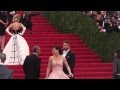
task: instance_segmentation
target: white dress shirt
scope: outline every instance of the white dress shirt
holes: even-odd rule
[[[65,57],[66,57],[67,53],[71,50],[70,49],[66,51],[63,51],[63,52],[62,56]]]
[[[33,53],[33,54],[38,56],[38,54],[37,53]]]

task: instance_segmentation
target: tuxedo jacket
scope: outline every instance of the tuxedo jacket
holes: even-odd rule
[[[25,75],[25,79],[39,79],[40,77],[40,68],[41,62],[41,58],[40,58],[36,55],[35,54],[31,54],[31,55],[26,56],[23,66],[23,68]]]
[[[66,54],[66,56],[65,57],[70,67],[72,73],[74,74],[74,69],[73,71],[75,64],[75,54],[70,51]],[[69,73],[65,65],[63,65],[63,70],[66,74],[70,74]]]
[[[0,79],[13,79],[13,70],[10,69],[4,65],[0,65]]]

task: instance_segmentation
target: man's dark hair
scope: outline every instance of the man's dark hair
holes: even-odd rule
[[[56,48],[54,49],[59,50],[59,54],[62,55],[63,53],[62,48],[59,46],[54,46],[51,48]]]
[[[70,41],[66,40],[62,43],[66,43],[70,45]]]

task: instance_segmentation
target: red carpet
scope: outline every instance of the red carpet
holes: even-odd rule
[[[30,51],[34,45],[39,45],[41,48],[41,56],[42,60],[41,69],[41,78],[45,78],[45,76],[48,60],[49,56],[52,55],[51,51],[51,47],[54,45],[61,45],[62,47],[62,42],[65,40],[70,40],[71,44],[71,48],[72,50],[76,55],[76,64],[74,70],[75,74],[75,78],[78,79],[112,79],[113,73],[113,64],[111,63],[102,63],[99,56],[93,52],[93,50],[86,45],[83,40],[82,40],[75,34],[62,34],[58,32],[56,28],[47,21],[44,17],[40,16],[34,16],[33,18],[32,16],[33,27],[33,31],[32,35],[26,32],[24,36],[24,37],[27,41],[30,47]],[[7,66],[14,70],[14,79],[24,79],[24,74],[22,68],[22,66]],[[7,33],[6,35],[6,43],[9,40],[10,36],[9,37]]]

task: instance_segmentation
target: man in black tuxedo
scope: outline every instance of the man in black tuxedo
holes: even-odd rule
[[[64,52],[63,50],[63,55],[66,59],[70,67],[71,71],[73,74],[74,76],[74,69],[73,71],[75,64],[75,54],[71,52],[73,51],[70,50],[70,42],[68,41],[64,41],[63,44],[63,48]],[[67,74],[69,74],[64,64],[63,66],[63,71]],[[71,77],[72,80],[74,77]]]
[[[31,19],[32,16],[30,11],[24,11],[24,13],[22,17],[22,20],[21,21],[26,28],[27,29],[31,32],[29,33],[32,34],[32,27],[33,25]]]
[[[30,55],[26,56],[23,66],[24,74],[25,72],[25,79],[39,79],[40,77],[40,68],[41,62],[41,58],[39,58],[40,48],[39,46],[34,46],[33,49],[33,53]]]
[[[6,54],[5,54],[1,52],[0,53],[0,60],[1,58],[0,67],[0,79],[13,79],[13,70],[9,69],[8,67],[4,65],[4,63],[6,59]]]

